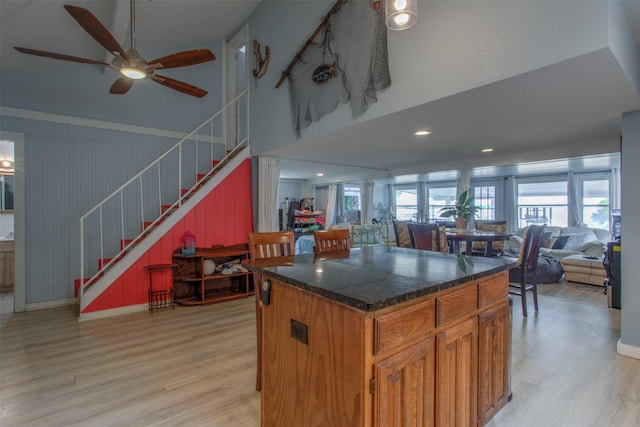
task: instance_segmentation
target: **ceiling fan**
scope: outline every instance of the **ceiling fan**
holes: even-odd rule
[[[111,87],[109,93],[114,94],[126,94],[132,86],[135,80],[148,78],[167,87],[195,97],[204,97],[208,92],[202,89],[181,81],[155,74],[155,70],[189,66],[215,60],[215,55],[208,49],[200,49],[185,51],[147,61],[135,50],[135,7],[134,0],[130,1],[131,14],[131,48],[126,52],[105,26],[87,9],[71,5],[63,5],[68,13],[79,23],[82,28],[115,57],[110,63],[51,52],[18,47],[13,47],[18,51],[27,54],[74,62],[93,64],[108,67],[119,71],[122,75]]]

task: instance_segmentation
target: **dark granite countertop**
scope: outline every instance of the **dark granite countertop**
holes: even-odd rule
[[[443,290],[509,269],[515,266],[515,258],[490,258],[447,254],[388,246],[368,246],[334,254],[303,254],[292,257],[287,257],[247,261],[243,265],[250,270],[262,273],[265,277],[274,279],[345,304],[364,311],[373,311]]]

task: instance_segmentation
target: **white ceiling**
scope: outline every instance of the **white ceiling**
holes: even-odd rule
[[[324,182],[406,175],[412,178],[393,178],[397,182],[448,170],[494,165],[513,165],[525,161],[588,156],[619,151],[620,113],[640,109],[640,98],[607,49],[380,118],[317,137],[309,137],[271,153],[283,158],[283,177]],[[140,114],[142,99],[155,108],[170,97],[173,109],[186,110],[198,106],[197,101],[181,94],[168,94],[160,88],[139,89],[120,98],[106,93],[116,76],[93,72],[78,73],[77,83],[64,81],[61,73],[91,66],[19,54],[12,46],[21,46],[105,61],[105,51],[63,10],[64,3],[86,7],[109,28],[124,47],[128,48],[129,0],[0,0],[0,105],[151,127],[165,129],[168,121],[162,114]],[[260,0],[136,0],[136,47],[147,59],[173,52],[211,46],[212,42],[224,39],[241,27]],[[629,18],[640,46],[640,0],[627,1]],[[433,135],[416,139],[410,131],[423,127],[431,128]],[[190,130],[191,123],[172,118],[174,129]],[[492,154],[481,154],[480,148],[495,148]],[[316,172],[325,172],[325,178],[315,178]],[[11,87],[23,85],[18,93]],[[200,87],[203,82],[187,81]]]

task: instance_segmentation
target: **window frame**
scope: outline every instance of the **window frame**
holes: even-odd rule
[[[570,225],[569,211],[571,198],[569,193],[570,189],[570,185],[569,176],[565,174],[560,175],[556,174],[551,175],[544,175],[517,177],[515,178],[514,199],[515,197],[516,214],[517,228],[525,227],[534,222],[533,220],[527,221],[523,224],[520,212],[522,206],[533,208],[540,207],[564,207],[566,211],[566,218],[563,225],[553,223],[553,216],[551,216],[550,222],[545,222],[545,225],[550,226],[555,226],[566,227]],[[538,205],[530,204],[524,205],[520,203],[520,199],[519,184],[526,184],[549,183],[551,182],[564,182],[566,186],[566,204],[553,203],[537,204]]]
[[[418,187],[417,182],[415,185],[409,184],[395,185],[393,189],[394,200],[395,218],[400,221],[411,221],[415,222],[417,220],[418,212],[418,202],[419,198],[418,191]],[[416,204],[414,205],[398,204],[398,192],[411,192],[406,190],[414,190],[416,197]],[[398,215],[399,209],[408,210],[412,209],[412,207],[415,211],[412,215],[412,219],[406,219],[406,217],[400,218]]]
[[[444,182],[432,183],[427,183],[426,188],[425,200],[426,208],[427,218],[429,222],[448,221],[452,221],[452,218],[444,218],[440,217],[439,210],[446,206],[453,204],[457,200],[458,196],[458,189],[457,182],[453,181],[442,181]],[[454,188],[454,196],[451,202],[447,203],[443,205],[433,205],[433,209],[430,200],[430,194],[432,189],[441,189],[444,188]],[[432,216],[432,209],[434,214]]]
[[[586,172],[582,173],[574,174],[574,180],[577,191],[577,210],[579,213],[580,218],[579,220],[581,224],[586,224],[584,216],[584,210],[586,206],[599,207],[606,206],[604,205],[585,205],[584,184],[589,181],[601,181],[605,180],[608,182],[607,213],[606,229],[611,231],[611,223],[612,201],[613,191],[612,172]]]

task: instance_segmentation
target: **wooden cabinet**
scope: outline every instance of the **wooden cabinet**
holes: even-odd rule
[[[483,425],[490,419],[507,403],[509,394],[508,363],[510,339],[509,334],[511,329],[510,322],[510,315],[508,303],[502,303],[479,315],[479,400],[478,405],[480,420]]]
[[[475,426],[484,424],[506,403],[507,387],[509,317],[508,302],[508,272],[502,272],[434,295],[372,312],[363,312],[272,279],[270,304],[263,307],[262,427],[322,425],[394,427],[405,426]]]
[[[471,318],[438,334],[437,338],[436,383],[436,426],[477,426],[477,372],[478,350],[477,344],[478,330],[478,323],[476,318]]]
[[[14,289],[14,242],[7,240],[5,241],[0,241],[0,292],[12,292]]]
[[[184,305],[198,305],[242,298],[253,294],[253,285],[250,272],[240,266],[241,261],[249,258],[248,244],[207,248],[197,248],[195,254],[189,255],[182,255],[179,248],[173,255],[173,262],[176,266],[176,271],[174,279],[175,302]],[[229,265],[226,269],[220,268],[224,265]]]
[[[434,426],[435,378],[434,370],[435,366],[435,340],[430,337],[388,358],[376,363],[372,388],[375,396],[375,427],[404,426],[426,427]]]

